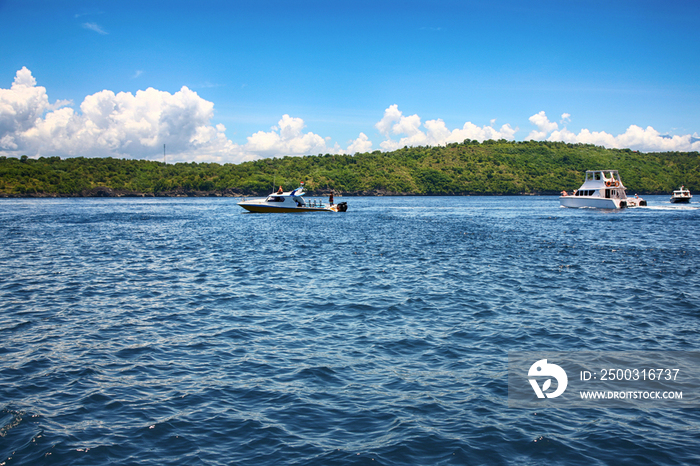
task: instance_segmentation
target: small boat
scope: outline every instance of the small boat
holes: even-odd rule
[[[691,192],[682,185],[679,190],[674,190],[670,199],[670,203],[689,203],[692,197]]]
[[[572,195],[563,190],[560,199],[560,205],[565,207],[582,208],[582,207],[608,209],[617,209],[629,207],[647,206],[646,201],[638,197],[636,194],[634,198],[628,198],[626,194],[626,189],[622,182],[619,174],[617,170],[591,170],[586,172],[586,177],[584,183],[578,190],[574,190]]]
[[[303,182],[300,187],[288,192],[274,192],[264,199],[245,200],[237,204],[250,212],[269,213],[313,212],[345,212],[347,209],[347,202],[342,202],[338,204],[326,204],[320,201],[308,201],[303,198]]]

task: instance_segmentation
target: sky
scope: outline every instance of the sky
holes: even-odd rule
[[[235,163],[269,157],[387,151],[407,146],[441,145],[466,139],[549,140],[649,151],[700,151],[700,2],[665,0],[502,0],[303,1],[253,0],[148,1],[0,0],[0,156],[91,156],[164,160],[164,144],[166,161]]]

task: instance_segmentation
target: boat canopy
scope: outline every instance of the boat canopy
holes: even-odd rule
[[[586,172],[586,181],[621,181],[617,170],[590,170]]]
[[[303,183],[301,186],[291,191],[285,192],[279,193],[281,192],[274,192],[267,197],[266,202],[284,202],[284,197],[300,197],[304,195],[303,188]]]

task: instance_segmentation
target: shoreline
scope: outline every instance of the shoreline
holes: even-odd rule
[[[119,190],[101,187],[82,191],[78,193],[12,193],[0,193],[0,199],[16,199],[69,198],[144,198],[149,197],[154,198],[158,197],[167,198],[210,197],[231,197],[235,198],[254,197],[266,197],[271,193],[239,193],[232,190],[214,191],[179,190],[155,193],[151,192],[140,192]],[[400,193],[377,191],[364,191],[360,192],[335,192],[335,197],[409,197],[413,196],[420,197],[458,197],[481,196],[489,197],[502,196],[559,196],[559,192],[525,193],[461,193],[457,194],[443,193],[435,194],[413,193]],[[306,197],[328,197],[330,192],[305,192]]]

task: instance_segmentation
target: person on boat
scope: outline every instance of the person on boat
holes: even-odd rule
[[[334,200],[333,191],[332,189],[329,198],[329,205],[334,205]]]
[[[561,195],[564,196],[568,196],[567,192],[565,190],[561,192]]]
[[[282,186],[280,186],[277,192],[277,194],[283,194],[283,190]]]

